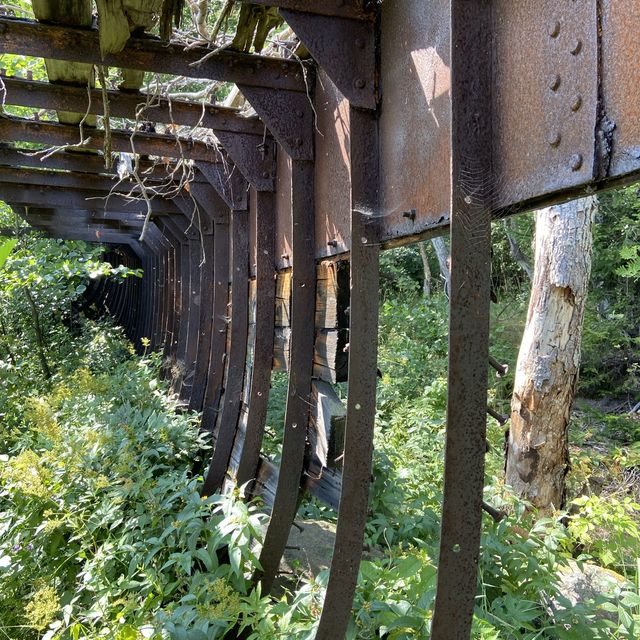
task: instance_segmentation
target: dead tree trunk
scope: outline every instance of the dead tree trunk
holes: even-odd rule
[[[592,223],[597,205],[596,198],[590,197],[538,211],[536,225],[535,268],[527,319],[518,359],[511,410],[511,427],[508,435],[506,465],[506,481],[520,495],[540,509],[562,508],[564,502],[565,476],[569,468],[568,447],[568,424],[579,368],[582,325],[591,265]]]
[[[431,293],[431,272],[428,260],[428,256],[426,250],[427,242],[419,242],[418,247],[423,266],[424,277],[423,282],[423,295],[425,298],[430,297]]]
[[[443,283],[445,293],[448,297],[449,293],[450,274],[449,261],[450,251],[443,236],[439,236],[432,239],[432,244],[436,253],[438,261],[441,276]]]

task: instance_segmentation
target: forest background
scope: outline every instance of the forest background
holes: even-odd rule
[[[26,235],[0,244],[0,268],[0,638],[50,640],[168,638],[196,640],[229,637],[246,628],[248,638],[313,638],[326,584],[326,571],[311,575],[304,559],[292,562],[279,596],[265,597],[249,582],[264,521],[259,505],[242,503],[239,489],[225,496],[198,497],[202,478],[191,473],[194,462],[208,454],[197,430],[198,416],[181,412],[162,378],[160,354],[137,355],[119,330],[91,309],[81,312],[82,296],[89,279],[138,277],[138,273],[102,261],[102,248]],[[473,637],[478,639],[597,638],[636,638],[640,633],[640,429],[637,408],[640,379],[640,201],[636,185],[601,195],[594,233],[593,265],[583,332],[580,380],[570,424],[571,471],[567,477],[567,499],[564,509],[540,515],[504,484],[505,425],[489,418],[485,501],[501,514],[499,519],[485,515]],[[351,638],[427,638],[435,590],[445,422],[448,301],[443,286],[442,241],[382,253],[378,407],[374,469],[366,543],[350,633]],[[521,264],[532,261],[534,216],[526,215],[494,224],[491,353],[511,368],[503,378],[492,377],[490,404],[500,415],[509,415],[514,373],[530,291],[530,279]],[[279,454],[287,377],[273,375],[265,450],[276,460]],[[307,496],[296,522],[326,523],[329,532],[337,514]],[[5,55],[2,66],[17,74],[45,78],[42,63]],[[566,576],[597,576],[597,589],[577,596]],[[184,82],[172,90],[225,97],[228,86],[201,87]],[[3,205],[0,227],[18,228],[21,222]],[[206,15],[210,29],[216,13]],[[522,253],[514,260],[514,242]]]

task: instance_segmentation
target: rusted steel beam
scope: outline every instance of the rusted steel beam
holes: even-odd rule
[[[469,640],[476,592],[483,495],[487,397],[491,246],[492,108],[492,13],[494,0],[451,0],[452,161],[451,170],[451,266],[448,391],[443,504],[436,598],[431,634],[432,640]],[[469,190],[468,178],[480,166],[485,171],[486,179]]]
[[[241,116],[238,110],[209,103],[196,103],[179,100],[169,100],[165,98],[148,94],[119,91],[107,91],[109,110],[111,117],[126,118],[132,120],[147,121],[208,128],[215,131],[264,136],[264,124],[256,117]],[[88,92],[86,87],[64,86],[12,77],[2,77],[6,91],[6,104],[17,105],[42,109],[70,111],[100,115],[104,114],[103,93],[100,89],[93,89]]]
[[[201,425],[201,430],[210,435],[214,432],[222,389],[226,351],[230,269],[229,261],[230,256],[229,212],[227,208],[223,216],[217,219],[214,228],[214,251],[213,274],[214,279],[212,328],[209,352],[210,356],[208,368]]]
[[[376,405],[379,265],[379,218],[376,214],[378,210],[379,162],[377,139],[377,122],[375,112],[350,107],[350,129],[352,192],[351,247],[349,336],[348,395],[340,503],[329,581],[322,613],[315,640],[331,640],[345,637],[349,621],[362,553],[370,487]]]
[[[374,21],[328,15],[281,8],[280,13],[342,93],[349,101],[351,106],[369,109],[376,109],[378,88],[377,86],[378,76],[375,63],[375,26]],[[371,18],[376,17],[374,11]]]
[[[293,216],[292,245],[292,268],[291,329],[289,379],[281,460],[276,494],[260,557],[261,571],[257,571],[255,577],[260,580],[264,592],[268,592],[273,584],[297,509],[304,458],[306,437],[310,406],[314,340],[314,332],[315,302],[314,216],[313,163],[296,161],[292,165],[292,195],[291,199]]]
[[[133,196],[140,197],[140,191],[136,182],[128,179],[121,181],[112,178],[82,173],[74,173],[36,169],[29,169],[0,166],[0,182],[27,185],[57,187],[68,189],[95,190],[107,193],[129,193]]]
[[[276,7],[283,9],[287,9],[304,12],[313,13],[333,17],[349,18],[360,20],[373,20],[375,17],[375,12],[371,10],[372,3],[368,3],[364,0],[323,0],[321,3],[316,0],[242,0],[242,2],[249,2],[253,4]]]
[[[214,233],[202,236],[203,263],[200,272],[200,288],[201,292],[199,330],[196,359],[190,398],[190,410],[201,411],[203,407],[207,375],[210,357],[213,306],[214,272],[213,264],[214,260]]]
[[[7,18],[0,18],[0,53],[7,53],[95,64],[196,78],[225,81],[250,85],[305,92],[302,64],[270,57],[236,53],[226,50],[214,52],[210,49],[198,47],[185,49],[178,45],[169,45],[149,36],[143,38],[131,37],[123,51],[101,57],[97,30],[72,28]]]
[[[170,290],[167,300],[168,318],[166,334],[167,338],[164,343],[163,356],[163,374],[166,379],[172,379],[174,369],[176,348],[180,324],[182,317],[182,302],[181,291],[182,285],[180,269],[182,246],[173,228],[167,224],[167,220],[161,219],[156,222],[165,240],[170,246]]]
[[[107,193],[91,191],[42,186],[22,186],[9,183],[0,183],[0,197],[6,200],[27,205],[47,207],[102,211],[116,211],[137,214],[147,212],[147,205],[144,200],[128,198],[120,194],[112,194],[107,199]],[[151,203],[154,214],[169,217],[179,212],[175,204],[168,200],[161,198],[154,198]]]
[[[57,170],[86,174],[101,174],[114,176],[119,174],[116,161],[110,169],[105,168],[105,161],[103,156],[85,152],[61,151],[43,160],[41,155],[33,155],[37,152],[31,148],[11,147],[4,143],[0,143],[0,166],[21,167],[36,169]],[[164,161],[153,162],[139,159],[139,176],[146,181],[170,182],[181,176],[180,168],[174,163],[168,163]],[[196,173],[190,177],[192,181],[203,181],[204,177]]]
[[[104,131],[97,129],[84,129],[85,139],[81,142],[79,129],[75,126],[3,116],[0,120],[0,140],[6,142],[29,142],[62,147],[68,147],[82,143],[82,148],[104,150]],[[171,135],[111,130],[111,151],[152,155],[163,157],[198,160],[215,163],[224,160],[219,151],[202,142],[184,138],[177,139]]]
[[[219,490],[224,480],[236,432],[241,404],[246,359],[248,326],[249,236],[248,210],[232,210],[231,215],[232,239],[231,306],[229,330],[231,335],[225,375],[225,385],[216,433],[216,443],[202,489],[203,495],[210,495]]]
[[[270,386],[273,355],[274,329],[275,281],[276,272],[275,259],[275,205],[274,194],[259,192],[256,196],[256,265],[255,336],[253,346],[253,364],[251,370],[249,394],[248,411],[240,458],[236,473],[237,484],[242,485],[256,477],[266,419]]]

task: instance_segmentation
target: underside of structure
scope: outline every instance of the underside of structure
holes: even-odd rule
[[[444,496],[437,595],[432,628],[433,639],[468,638],[475,595],[484,473],[490,284],[491,220],[631,181],[640,175],[640,38],[640,5],[633,0],[531,0],[410,0],[402,3],[355,0],[270,0],[251,3],[258,8],[275,6],[308,54],[284,50],[273,56],[248,53],[250,47],[217,49],[173,43],[164,11],[162,39],[148,34],[140,23],[116,46],[93,26],[90,2],[34,2],[36,21],[0,16],[0,52],[46,59],[49,82],[5,75],[0,83],[3,104],[55,111],[58,118],[0,116],[0,196],[33,228],[54,237],[108,244],[121,263],[143,268],[144,276],[121,284],[100,280],[87,292],[85,304],[103,307],[123,325],[137,347],[145,337],[164,357],[166,375],[185,406],[202,412],[202,426],[215,442],[203,489],[208,495],[231,485],[248,483],[248,495],[261,495],[271,515],[260,557],[263,593],[271,589],[303,490],[338,509],[338,522],[327,594],[316,638],[331,640],[345,636],[360,561],[370,481],[375,411],[379,251],[450,231],[451,272],[448,402]],[[140,92],[144,72],[230,82],[236,85],[254,114],[208,102],[191,102]],[[289,378],[281,462],[277,467],[260,454],[272,371],[288,371]],[[332,429],[332,382],[349,382],[344,443]],[[124,69],[121,89],[95,88],[94,77],[108,67]],[[343,451],[338,465],[326,455],[330,444]],[[206,131],[205,137],[185,137],[186,126]]]

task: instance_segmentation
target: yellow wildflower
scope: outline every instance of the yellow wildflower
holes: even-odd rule
[[[60,609],[60,602],[56,590],[50,586],[43,586],[35,592],[28,603],[25,608],[25,616],[29,625],[39,631],[42,631],[48,627],[50,623],[54,621]]]

